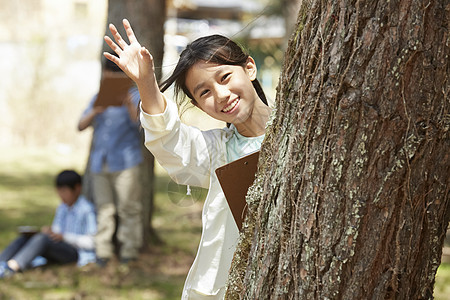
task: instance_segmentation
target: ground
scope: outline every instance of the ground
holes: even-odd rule
[[[183,283],[196,252],[201,233],[201,211],[203,203],[201,199],[180,199],[183,195],[182,191],[174,197],[173,184],[162,170],[158,168],[157,173],[155,201],[155,214],[152,223],[161,242],[148,245],[141,253],[138,261],[126,267],[113,260],[106,268],[99,268],[94,264],[79,268],[75,265],[57,266],[46,266],[27,271],[6,279],[0,279],[0,300],[7,299],[42,299],[46,300],[51,299],[149,299],[153,300],[180,299]],[[23,225],[46,225],[52,221],[54,211],[59,202],[53,186],[54,175],[63,169],[72,167],[82,173],[84,166],[84,162],[72,154],[55,154],[49,155],[48,151],[12,149],[15,151],[0,151],[0,210],[0,250],[17,236],[17,227]]]
[[[155,214],[153,220],[154,228],[162,242],[157,244],[150,244],[141,254],[138,261],[132,263],[127,267],[121,265],[115,260],[104,269],[91,265],[79,268],[74,265],[39,267],[0,281],[0,300],[79,300],[100,299],[117,300],[121,299],[146,300],[163,300],[180,299],[183,284],[189,268],[194,258],[200,237],[202,200],[196,199],[186,199],[183,189],[177,190],[164,172],[157,168],[156,175]],[[51,222],[55,208],[59,202],[53,187],[54,174],[65,168],[74,168],[82,173],[85,161],[73,153],[54,153],[50,151],[14,149],[4,150],[0,149],[0,249],[4,248],[17,234],[17,227],[21,225],[45,225]],[[450,299],[450,261],[442,264],[438,271],[434,296],[438,300]]]

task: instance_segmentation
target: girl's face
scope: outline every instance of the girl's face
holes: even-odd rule
[[[186,78],[186,86],[193,96],[197,106],[210,116],[214,118],[225,122],[234,124],[236,127],[241,126],[251,118],[254,106],[257,100],[261,102],[257,93],[253,86],[251,81],[256,78],[256,64],[250,56],[245,66],[223,65],[201,61],[198,62],[188,70]]]

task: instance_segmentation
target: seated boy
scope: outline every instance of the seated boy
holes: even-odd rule
[[[32,262],[35,258],[40,256],[51,262],[62,264],[76,262],[81,266],[91,262],[95,262],[94,239],[97,230],[95,210],[93,204],[81,195],[81,185],[82,179],[80,175],[74,171],[70,170],[65,170],[56,176],[56,185],[57,193],[63,202],[57,207],[54,219],[51,227],[45,226],[41,228],[41,232],[30,236],[23,235],[19,237],[8,246],[0,255],[0,278],[10,276],[19,271],[24,270],[30,267]]]

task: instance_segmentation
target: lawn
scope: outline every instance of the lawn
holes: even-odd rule
[[[92,264],[80,269],[73,265],[41,267],[1,280],[0,285],[0,299],[112,299],[180,299],[184,279],[194,258],[200,237],[202,201],[185,202],[181,205],[168,199],[169,178],[159,167],[157,170],[155,204],[156,208],[153,222],[155,229],[163,243],[149,245],[140,256],[137,262],[125,267],[114,261],[103,270]],[[63,169],[72,168],[82,173],[84,169],[84,159],[79,154],[69,153],[53,153],[49,155],[48,151],[37,150],[29,151],[9,151],[2,150],[0,158],[0,250],[16,237],[17,227],[21,225],[46,225],[51,223],[55,208],[60,203],[53,186],[54,176]]]
[[[80,269],[72,265],[64,266],[50,266],[34,269],[3,280],[0,285],[0,300],[7,299],[42,299],[46,300],[67,299],[144,299],[159,300],[180,299],[183,283],[190,265],[193,261],[200,235],[201,226],[200,222],[202,201],[184,202],[175,201],[173,195],[169,197],[169,189],[173,193],[172,185],[164,172],[157,167],[155,204],[156,208],[153,224],[163,243],[150,245],[141,255],[138,261],[127,268],[120,265],[115,261],[102,270],[92,264]],[[59,202],[53,187],[54,175],[64,168],[72,168],[83,173],[84,165],[83,154],[65,153],[37,150],[30,151],[16,150],[0,150],[0,244],[2,250],[16,235],[17,225],[45,225],[51,223],[54,211]],[[450,299],[450,264],[441,264],[436,277],[435,298],[439,300]]]

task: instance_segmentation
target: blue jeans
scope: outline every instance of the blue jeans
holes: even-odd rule
[[[12,242],[0,255],[0,261],[7,261],[11,259],[16,261],[22,271],[28,267],[35,257],[40,256],[44,257],[50,262],[65,264],[66,263],[76,262],[78,258],[78,253],[76,248],[62,241],[56,242],[51,239],[47,234],[39,233],[29,237],[22,235]]]

